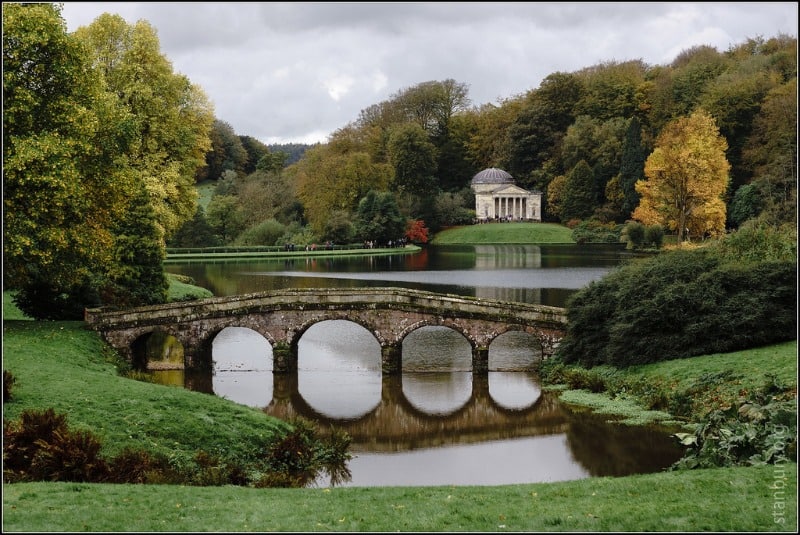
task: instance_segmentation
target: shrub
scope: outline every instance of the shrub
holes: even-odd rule
[[[323,473],[328,473],[334,483],[349,479],[350,475],[345,463],[352,457],[347,451],[351,438],[342,431],[334,432],[326,441],[319,438],[311,421],[299,418],[290,422],[294,429],[267,448],[266,457],[267,472],[256,482],[255,487],[284,487],[299,488],[314,482]]]
[[[796,261],[731,262],[711,246],[703,249],[668,251],[651,258],[636,260],[621,267],[573,294],[567,303],[568,322],[566,334],[556,353],[566,364],[579,363],[587,367],[605,363],[620,367],[712,353],[733,351],[796,339]]]
[[[262,245],[275,245],[279,239],[286,233],[286,227],[275,219],[270,219],[258,223],[246,229],[238,236],[234,242],[235,245],[247,246]]]
[[[796,462],[797,450],[796,399],[784,400],[774,382],[769,380],[763,388],[730,407],[712,411],[694,433],[675,433],[676,437],[688,448],[684,456],[671,466],[671,470],[771,464],[776,464],[789,461]]]
[[[105,480],[108,475],[108,468],[103,460],[99,457],[100,441],[89,431],[70,431],[67,426],[66,416],[58,414],[51,408],[42,411],[29,409],[22,412],[18,422],[4,422],[4,479],[11,481],[73,481],[84,482]]]
[[[16,382],[16,379],[10,371],[4,369],[3,374],[4,383],[3,398],[3,402],[11,401],[13,399],[13,395],[12,390]]]
[[[664,228],[660,225],[657,224],[653,225],[645,226],[643,238],[645,245],[658,249],[662,248],[664,237]]]
[[[620,243],[621,226],[614,223],[603,223],[595,219],[590,219],[581,222],[574,226],[572,230],[572,237],[575,242],[579,244],[586,243]]]
[[[627,244],[627,249],[637,249],[641,248],[645,240],[645,229],[644,225],[636,221],[629,221],[624,227],[621,237]]]

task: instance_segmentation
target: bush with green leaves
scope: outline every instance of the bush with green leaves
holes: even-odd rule
[[[719,245],[695,250],[668,251],[647,259],[638,259],[624,265],[574,294],[567,303],[568,327],[557,353],[567,364],[579,363],[585,366],[608,364],[619,367],[700,355],[733,351],[796,339],[797,264],[795,259],[775,259],[747,261],[741,255],[731,255]]]
[[[594,219],[590,219],[579,222],[572,230],[572,237],[577,244],[588,243],[619,243],[622,226],[614,223],[603,223]]]
[[[793,395],[786,396],[786,387],[777,384],[773,378],[761,389],[727,408],[712,411],[693,433],[676,433],[675,435],[687,449],[683,457],[672,466],[672,470],[771,464],[777,464],[797,461],[797,404]]]
[[[286,232],[286,227],[274,218],[260,222],[245,229],[234,241],[234,245],[248,246],[265,245],[269,246],[276,245],[278,241]]]
[[[662,248],[664,237],[664,228],[658,224],[646,226],[644,232],[644,242],[646,246],[658,249]]]

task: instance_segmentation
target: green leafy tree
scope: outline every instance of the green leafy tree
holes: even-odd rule
[[[726,208],[723,198],[729,183],[728,173],[730,166],[725,157],[726,141],[719,133],[713,118],[703,110],[698,110],[690,116],[677,119],[669,124],[658,137],[655,149],[646,161],[645,172],[647,179],[636,183],[636,190],[641,196],[640,203],[631,217],[647,225],[659,224],[676,232],[679,240],[683,241],[688,233],[701,237],[725,233]]]
[[[729,220],[732,227],[736,228],[749,219],[754,218],[761,212],[762,206],[762,198],[757,186],[750,184],[746,184],[737,189],[731,201],[728,213]]]
[[[131,155],[130,162],[147,187],[159,223],[168,237],[184,222],[192,218],[195,212],[197,193],[195,187],[197,171],[205,164],[205,157],[211,146],[209,135],[214,118],[212,106],[201,89],[191,83],[186,76],[174,73],[171,63],[161,52],[156,30],[143,19],[130,26],[120,15],[102,14],[89,26],[78,28],[74,33],[86,46],[90,52],[94,66],[101,71],[109,90],[115,94],[133,117],[130,127],[137,140]]]
[[[104,282],[108,266],[113,260],[114,237],[111,229],[113,219],[126,207],[133,183],[126,155],[134,140],[130,130],[134,119],[117,105],[116,98],[103,90],[102,80],[91,67],[90,59],[78,41],[68,34],[58,6],[54,4],[8,4],[3,5],[3,245],[4,284],[18,290],[18,304],[23,311],[36,318],[81,319],[84,307],[99,304],[99,288]]]
[[[729,60],[714,47],[706,45],[699,45],[682,51],[671,64],[673,70],[672,79],[669,87],[673,104],[671,113],[673,117],[688,115],[696,108],[707,86],[728,68]]]
[[[419,125],[412,123],[407,123],[395,127],[390,134],[388,147],[389,151],[389,160],[394,169],[394,180],[392,184],[393,190],[399,193],[411,192],[421,195],[428,195],[436,191],[438,187],[435,176],[437,156],[435,146],[429,141],[428,136]]]
[[[776,220],[796,222],[797,202],[797,79],[795,78],[772,90],[767,94],[758,115],[754,118],[752,132],[743,150],[743,163],[753,171],[753,182],[762,193],[763,210]]]
[[[391,192],[379,192],[372,190],[359,202],[355,220],[355,229],[357,238],[362,241],[373,241],[381,245],[387,244],[390,240],[394,241],[404,236],[406,228],[406,218],[402,216],[394,196]]]
[[[637,92],[644,79],[649,67],[640,60],[633,60],[619,63],[614,61],[604,62],[582,70],[577,73],[583,80],[581,98],[576,107],[576,114],[586,114],[602,122],[613,118],[626,117],[631,117],[637,109]]]
[[[523,105],[523,100],[520,96],[516,98],[504,100],[498,105],[486,104],[476,109],[468,111],[461,117],[465,117],[464,121],[469,122],[470,133],[466,144],[467,152],[466,156],[476,169],[482,169],[501,166],[500,162],[508,161],[507,151],[510,145],[505,142],[505,133],[509,127],[516,119]]]
[[[219,241],[223,244],[229,244],[247,227],[238,199],[232,195],[215,195],[210,202],[207,209],[207,220]]]
[[[321,238],[324,240],[334,242],[332,243],[346,244],[352,241],[355,231],[351,213],[341,210],[336,210],[331,213],[329,218],[325,224]]]
[[[244,135],[240,135],[239,138],[242,145],[247,154],[247,158],[243,170],[244,174],[247,175],[256,171],[257,165],[261,158],[271,153],[269,146],[250,136]]]
[[[547,176],[534,180],[533,174],[546,166],[547,162],[557,156],[560,144],[568,128],[575,121],[577,104],[582,97],[584,90],[583,82],[578,75],[558,72],[546,77],[537,89],[528,93],[516,118],[505,131],[505,146],[503,153],[507,159],[504,166],[513,176],[517,177],[522,187],[534,187],[544,190],[551,179],[569,169],[556,169]]]
[[[736,71],[723,73],[713,81],[709,83],[700,100],[700,106],[714,117],[722,135],[728,144],[726,159],[731,163],[731,188],[737,188],[751,179],[749,169],[741,164],[743,148],[753,128],[753,121],[760,109],[766,94],[775,85],[774,78],[766,68],[758,68],[754,63],[765,63],[769,59],[762,57],[754,57],[745,62],[740,63]]]

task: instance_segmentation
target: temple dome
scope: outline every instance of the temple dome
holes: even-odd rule
[[[513,184],[514,182],[512,175],[500,169],[494,168],[487,168],[474,175],[470,184]]]

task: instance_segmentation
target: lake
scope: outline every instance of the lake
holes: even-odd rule
[[[351,479],[341,486],[495,485],[569,480],[600,476],[656,472],[672,464],[683,453],[668,429],[621,425],[603,417],[565,407],[553,393],[543,392],[531,367],[539,357],[530,338],[523,333],[505,333],[489,347],[490,371],[484,376],[471,373],[471,347],[461,334],[444,327],[424,327],[410,334],[403,342],[403,374],[382,377],[380,347],[372,333],[352,322],[338,320],[321,322],[307,330],[298,344],[298,372],[289,374],[272,374],[272,348],[261,335],[244,328],[226,328],[213,341],[214,371],[203,374],[175,371],[154,372],[159,381],[221,396],[286,420],[299,416],[317,422],[321,433],[333,426],[345,430],[352,438]],[[479,246],[429,246],[415,254],[279,259],[167,262],[167,272],[191,276],[197,284],[220,296],[289,288],[393,286],[562,307],[573,292],[598,279],[630,257],[620,245],[590,246],[483,245]]]

